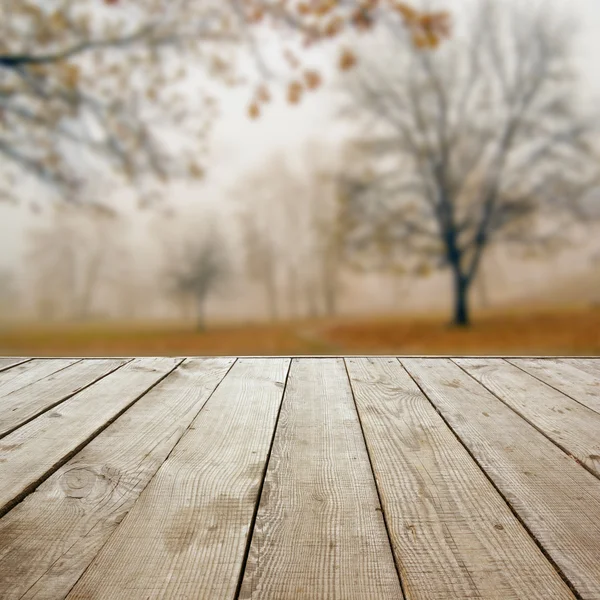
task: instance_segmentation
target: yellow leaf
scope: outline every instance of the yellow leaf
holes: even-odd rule
[[[251,119],[255,120],[259,118],[261,113],[259,105],[255,102],[254,102],[249,106],[248,110],[248,114]]]
[[[350,50],[346,48],[342,52],[339,59],[339,68],[343,71],[349,70],[355,66],[357,62],[357,59],[354,53]]]
[[[306,85],[309,90],[313,90],[317,88],[321,85],[322,81],[321,75],[317,71],[311,70],[307,70],[304,74],[304,78]]]
[[[297,81],[294,81],[289,84],[288,89],[288,93],[287,97],[288,101],[292,104],[296,104],[300,102],[302,95],[303,91],[303,87],[301,83]]]

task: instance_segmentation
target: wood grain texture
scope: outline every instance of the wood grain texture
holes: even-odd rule
[[[572,593],[468,453],[398,361],[393,359],[357,358],[346,360],[371,459],[407,600],[446,600],[472,598],[491,600],[573,599]]]
[[[289,359],[239,359],[120,525],[67,598],[92,600],[124,598],[131,600],[167,599],[228,600],[235,596],[252,520],[281,401]]]
[[[402,593],[383,519],[366,449],[342,359],[295,359],[292,365],[263,491],[240,595],[240,599],[269,600],[335,599],[354,600],[400,599]]]
[[[506,359],[511,363],[515,365],[546,383],[552,386],[596,412],[600,413],[600,378],[572,365],[552,359]]]
[[[2,398],[5,396],[45,378],[49,377],[63,369],[80,361],[82,359],[40,359],[26,362],[20,365],[14,366],[7,370],[0,371],[0,408],[2,405]]]
[[[454,361],[499,398],[563,449],[574,456],[600,477],[600,414],[599,414],[501,359],[481,359],[454,359]]]
[[[13,367],[31,360],[31,359],[23,357],[20,358],[16,357],[2,357],[0,360],[0,371],[4,371],[9,369]]]
[[[136,359],[49,411],[11,433],[0,441],[0,515],[4,513],[67,460],[78,450],[176,366],[182,360],[167,358]]]
[[[4,600],[28,599],[53,600],[65,597],[141,493],[233,363],[233,359],[192,359],[187,361],[144,396],[22,502],[0,520],[0,597]]]
[[[453,429],[554,562],[562,571],[583,599],[590,600],[600,598],[600,521],[600,481],[462,370],[450,360],[402,359],[404,365]]]
[[[78,362],[31,384],[14,391],[0,399],[0,439],[43,412],[57,405],[69,397],[125,364],[127,360],[96,360],[92,359]]]
[[[565,364],[570,365],[591,375],[600,380],[600,357],[598,358],[572,358],[558,359],[555,361],[559,364]]]

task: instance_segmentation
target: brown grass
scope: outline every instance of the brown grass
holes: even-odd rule
[[[203,332],[169,326],[125,326],[92,324],[72,326],[27,326],[0,333],[0,355],[69,356],[198,355],[413,354],[442,354],[465,355],[492,354],[519,355],[600,355],[600,309],[588,309],[480,315],[469,329],[452,328],[441,318],[371,318],[301,321],[275,324],[216,327]]]

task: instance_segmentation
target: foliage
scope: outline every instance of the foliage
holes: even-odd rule
[[[516,5],[481,2],[472,17],[465,40],[453,40],[435,54],[411,51],[400,37],[393,38],[391,56],[386,63],[381,53],[356,75],[350,86],[352,116],[364,119],[366,135],[356,143],[357,172],[344,179],[349,247],[354,259],[365,267],[400,265],[418,276],[427,276],[433,269],[448,267],[453,275],[456,323],[468,322],[468,293],[489,244],[497,242],[525,244],[549,251],[567,230],[565,223],[574,205],[600,181],[596,157],[590,139],[594,124],[582,116],[576,103],[577,77],[570,64],[569,32],[547,14],[521,10]]]
[[[106,301],[109,294],[113,276],[127,258],[124,243],[128,233],[125,222],[114,213],[102,208],[99,204],[76,206],[69,204],[56,204],[50,220],[33,228],[29,236],[26,259],[31,279],[27,297],[32,299],[36,316],[48,320],[85,320],[98,315],[101,307],[106,311]]]
[[[345,30],[366,30],[381,16],[392,14],[403,20],[418,47],[434,47],[449,31],[445,13],[421,13],[392,0],[168,0],[47,0],[5,0],[0,7],[0,154],[4,159],[8,184],[0,191],[11,199],[11,189],[23,172],[35,174],[40,180],[62,186],[62,193],[75,190],[87,173],[82,166],[98,168],[98,158],[102,158],[104,174],[116,172],[139,183],[175,177],[203,177],[201,161],[216,105],[207,88],[198,90],[191,105],[184,92],[201,72],[226,84],[236,84],[235,45],[243,42],[256,56],[257,64],[263,65],[258,31],[269,27],[284,39],[293,35],[307,47],[340,36]],[[320,73],[307,68],[289,84],[287,95],[290,102],[297,104],[305,90],[315,90],[321,83]],[[248,115],[257,118],[272,95],[265,82],[258,84]],[[357,61],[350,48],[340,49],[340,68],[347,69]],[[301,62],[288,52],[287,59],[296,66]]]

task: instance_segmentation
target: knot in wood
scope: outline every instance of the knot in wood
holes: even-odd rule
[[[73,467],[62,474],[60,478],[60,485],[62,490],[66,497],[77,498],[87,498],[92,494],[97,497],[106,493],[109,488],[114,488],[114,483],[110,477],[103,473],[96,472],[92,467]]]

